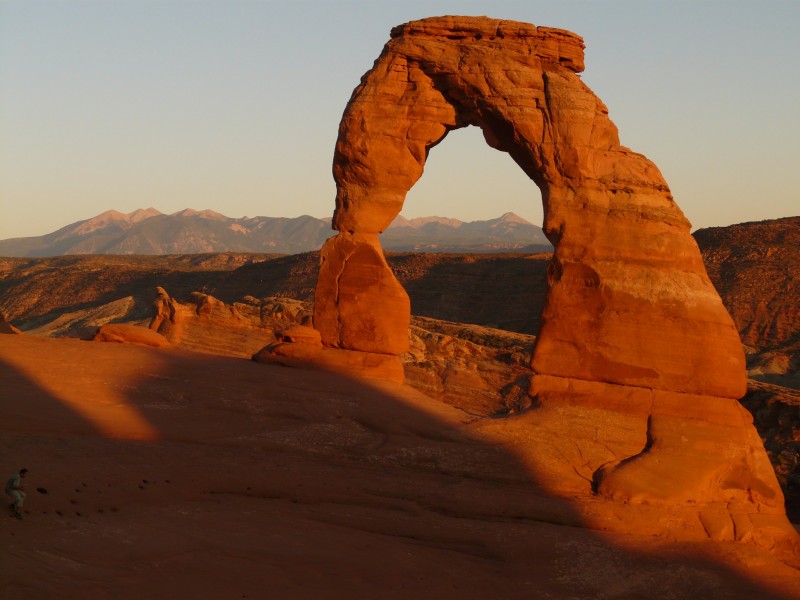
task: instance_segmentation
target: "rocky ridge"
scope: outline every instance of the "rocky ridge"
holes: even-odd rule
[[[188,302],[193,292],[207,293],[229,304],[250,295],[284,297],[304,301],[312,299],[319,266],[319,253],[283,256],[228,253],[219,255],[139,256],[130,257],[100,256],[61,257],[37,259],[0,259],[0,307],[11,321],[26,331],[45,326],[56,335],[66,334],[71,328],[53,324],[56,319],[64,319],[67,312],[87,316],[83,311],[129,298],[119,316],[148,320],[155,287],[162,287],[178,300]],[[411,296],[414,314],[450,321],[475,324],[529,334],[536,332],[546,284],[546,268],[551,255],[485,254],[464,255],[450,254],[397,253],[389,255],[388,260]]]
[[[699,230],[695,234],[710,276],[736,324],[748,356],[748,370],[751,377],[763,381],[800,388],[800,281],[800,216],[773,220],[738,224],[732,226]]]
[[[306,215],[294,218],[258,217],[231,218],[210,210],[199,211],[187,209],[168,215],[149,207],[126,214],[111,210],[90,219],[74,223],[44,236],[0,240],[0,256],[41,257],[75,254],[150,255],[229,252],[296,253],[318,250],[326,239],[331,236],[330,219],[316,218]],[[525,249],[548,252],[552,247],[540,228],[511,213],[507,213],[495,220],[466,222],[436,217],[398,220],[382,234],[382,242],[387,249],[402,251],[498,252]]]

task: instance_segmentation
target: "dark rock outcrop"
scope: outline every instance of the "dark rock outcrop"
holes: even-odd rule
[[[751,378],[800,389],[800,266],[800,216],[780,219],[739,224],[726,227],[702,229],[694,233],[700,247],[709,275],[735,322],[747,352],[748,373]]]

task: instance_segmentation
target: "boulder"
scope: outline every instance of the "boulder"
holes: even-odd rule
[[[312,346],[322,346],[321,337],[320,333],[312,327],[301,325],[295,325],[283,330],[276,332],[276,336],[280,342],[305,344]]]
[[[122,343],[143,345],[163,348],[171,346],[170,342],[162,335],[150,329],[128,324],[108,324],[100,327],[94,336],[92,341]]]
[[[17,328],[7,321],[4,313],[0,311],[0,334],[22,334],[22,331]]]

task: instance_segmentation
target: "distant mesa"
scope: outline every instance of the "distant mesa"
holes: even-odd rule
[[[231,218],[211,210],[196,210],[189,208],[167,215],[153,208],[135,210],[128,214],[110,210],[90,219],[74,223],[44,236],[0,240],[0,256],[40,257],[79,254],[129,254],[152,255],[227,252],[252,252],[292,254],[318,250],[331,233],[331,219],[305,216],[292,218],[274,217]],[[507,213],[498,219],[466,223],[457,219],[442,217],[424,217],[408,220],[401,218],[381,236],[385,248],[395,251],[470,252],[514,252],[550,251],[552,247],[540,228],[511,213]]]

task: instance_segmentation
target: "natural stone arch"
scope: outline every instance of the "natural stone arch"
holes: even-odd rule
[[[377,236],[399,213],[406,194],[422,174],[428,152],[453,129],[473,125],[481,128],[488,145],[507,153],[541,189],[544,208],[544,230],[556,249],[549,271],[550,288],[532,363],[535,373],[665,390],[738,398],[745,392],[744,358],[736,329],[708,278],[688,223],[656,166],[645,157],[622,146],[605,106],[576,75],[583,70],[583,42],[577,35],[561,30],[487,18],[443,17],[412,22],[394,28],[384,50],[354,92],[341,120],[333,167],[337,193],[333,227],[341,233],[325,245],[316,296],[315,323],[325,346],[386,355],[399,355],[406,349],[408,300],[384,262]]]
[[[744,355],[736,330],[707,276],[689,226],[654,163],[622,146],[604,105],[576,76],[583,68],[583,40],[566,31],[486,18],[440,17],[397,26],[379,58],[352,95],[342,118],[334,159],[337,194],[333,226],[340,232],[323,246],[315,299],[314,328],[295,327],[254,357],[258,360],[318,367],[403,381],[400,355],[408,348],[409,299],[385,262],[378,235],[401,210],[406,193],[421,175],[428,152],[452,129],[476,124],[490,145],[509,154],[542,190],[544,229],[556,249],[549,270],[549,289],[532,362],[531,395],[536,397],[535,408],[517,416],[530,426],[530,438],[506,440],[546,492],[571,499],[586,526],[685,539],[711,538],[755,542],[797,563],[800,550],[797,534],[786,518],[782,494],[751,417],[735,400],[745,392]]]

